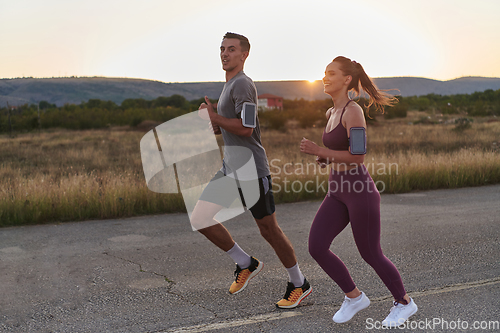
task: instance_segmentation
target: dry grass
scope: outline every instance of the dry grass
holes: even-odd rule
[[[148,190],[145,183],[140,156],[139,143],[144,133],[122,130],[67,131],[63,130],[19,135],[15,138],[0,137],[0,226],[17,225],[61,221],[107,218],[180,211],[185,209],[181,196],[177,194],[156,194]],[[500,182],[500,123],[474,123],[471,129],[460,132],[454,131],[454,125],[410,125],[406,122],[390,121],[368,128],[368,153],[364,161],[373,178],[384,192],[394,193],[429,189],[484,185]],[[325,194],[321,187],[311,186],[315,191],[293,191],[291,185],[296,182],[295,190],[299,189],[299,185],[311,180],[318,184],[327,179],[326,171],[315,168],[314,157],[299,153],[299,143],[303,136],[321,144],[322,129],[292,129],[286,133],[264,130],[262,139],[270,161],[275,184],[277,202],[287,202],[299,200],[321,198]],[[289,194],[284,190],[288,182]]]
[[[13,139],[5,137],[0,138],[1,155],[0,176],[1,181],[0,200],[0,226],[97,218],[108,218],[166,212],[180,211],[184,209],[182,199],[176,195],[164,196],[149,191],[145,185],[140,157],[139,142],[144,133],[125,131],[58,131],[38,134],[21,135]]]

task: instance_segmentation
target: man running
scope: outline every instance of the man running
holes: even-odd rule
[[[201,104],[200,109],[207,109],[213,129],[215,134],[222,134],[224,145],[244,147],[251,150],[256,165],[260,195],[257,203],[249,209],[258,225],[261,234],[274,250],[289,274],[289,280],[285,296],[275,305],[280,308],[295,308],[306,297],[312,292],[312,288],[301,272],[291,243],[278,225],[275,214],[275,209],[269,165],[265,151],[261,143],[259,122],[257,117],[255,128],[244,126],[240,115],[244,102],[257,104],[257,91],[253,82],[243,71],[244,64],[249,54],[250,46],[248,39],[241,35],[227,32],[223,38],[220,48],[222,67],[225,72],[226,82],[217,104],[218,113],[214,112],[214,105],[205,97],[206,103]],[[226,228],[221,224],[214,220],[214,216],[224,208],[228,208],[237,197],[232,196],[230,202],[222,202],[221,197],[229,197],[225,195],[216,195],[221,186],[215,185],[225,178],[230,179],[225,155],[222,170],[218,172],[204,190],[191,215],[191,224],[202,226],[209,226],[198,230],[210,241],[228,254],[236,263],[235,279],[228,291],[232,294],[239,293],[246,287],[249,281],[261,271],[263,263],[255,258],[250,256],[238,246]],[[241,200],[244,205],[244,199],[239,189]]]

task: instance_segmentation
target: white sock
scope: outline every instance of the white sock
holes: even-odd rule
[[[296,288],[301,287],[304,283],[305,279],[302,273],[299,268],[298,263],[297,264],[290,268],[286,268],[287,271],[289,275],[289,279],[291,283],[293,283]]]
[[[239,247],[237,243],[235,243],[235,244],[230,250],[226,252],[235,262],[240,268],[244,269],[249,267],[251,263],[251,257],[244,251]]]

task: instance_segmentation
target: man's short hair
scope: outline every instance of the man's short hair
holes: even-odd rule
[[[243,52],[248,51],[249,53],[250,48],[250,44],[248,38],[242,35],[230,32],[228,32],[224,35],[223,39],[237,39],[240,41],[240,45]]]

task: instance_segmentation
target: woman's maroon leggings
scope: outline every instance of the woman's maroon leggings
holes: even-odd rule
[[[321,205],[315,217],[310,230],[309,239],[309,251],[311,255],[328,275],[340,286],[344,293],[352,292],[356,287],[344,263],[329,249],[334,238],[351,222],[351,227],[356,245],[362,257],[376,272],[396,300],[402,300],[406,293],[398,270],[390,260],[383,255],[380,244],[380,195],[374,183],[365,166],[363,165],[357,168],[341,172],[332,171],[329,180],[329,191]]]

